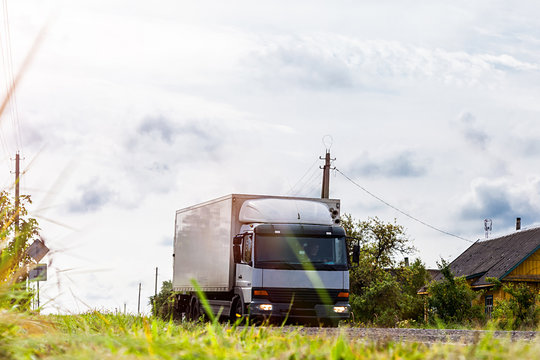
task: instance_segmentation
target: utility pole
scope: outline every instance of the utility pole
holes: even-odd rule
[[[138,311],[137,313],[139,316],[140,312],[140,305],[141,289],[141,283],[139,283],[138,301]]]
[[[156,267],[155,276],[155,299],[157,296],[157,290],[158,274],[158,267]]]
[[[329,197],[329,185],[330,179],[331,161],[336,160],[335,158],[331,160],[330,153],[330,149],[326,149],[326,154],[324,159],[325,161],[325,165],[320,169],[323,169],[323,180],[322,185],[321,198],[326,199],[330,198]],[[321,160],[323,160],[323,157],[320,157]]]
[[[18,152],[16,153],[15,164],[15,212],[16,210],[14,222],[15,226],[15,235],[16,237],[19,231],[19,203],[20,205],[19,199],[20,195],[19,194],[20,172],[20,156]]]

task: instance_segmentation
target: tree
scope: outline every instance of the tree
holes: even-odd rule
[[[351,246],[355,241],[361,248],[363,252],[368,254],[373,267],[383,268],[395,265],[395,255],[400,255],[413,253],[416,249],[410,245],[410,241],[406,236],[405,229],[402,225],[398,225],[394,219],[394,223],[385,223],[377,217],[370,218],[366,221],[354,220],[350,214],[346,214],[342,216],[342,225],[350,238],[355,238],[348,240]]]
[[[418,322],[423,321],[424,313],[424,301],[423,297],[417,294],[419,289],[428,284],[431,279],[431,277],[425,266],[420,259],[416,259],[411,265],[410,267],[403,267],[400,273],[399,280],[402,291],[402,296],[400,301],[401,317],[403,320],[410,319]]]
[[[455,277],[450,268],[449,263],[443,259],[437,264],[443,277],[443,280],[431,283],[428,287],[428,304],[435,317],[442,320],[447,323],[462,323],[467,320],[482,318],[482,311],[477,307],[473,307],[472,302],[479,294],[470,288],[466,281],[465,277]]]
[[[417,290],[427,283],[427,271],[419,259],[410,267],[406,267],[403,262],[398,263],[395,257],[412,253],[414,249],[406,235],[404,227],[395,223],[386,223],[377,218],[370,218],[366,221],[354,220],[351,215],[345,213],[342,217],[342,224],[348,237],[348,248],[351,255],[353,246],[358,245],[360,249],[360,255],[358,264],[354,264],[350,270],[350,287],[351,295],[350,302],[357,319],[365,323],[374,323],[378,325],[393,326],[399,321],[407,319],[420,319],[423,312],[422,300],[416,295]]]
[[[174,315],[174,311],[175,297],[173,291],[172,284],[171,280],[167,280],[162,283],[161,289],[159,293],[155,296],[151,296],[149,302],[152,307],[152,312],[153,316],[158,317],[162,319],[167,321],[171,319]]]
[[[38,236],[39,229],[37,221],[35,219],[27,217],[26,205],[31,203],[31,198],[27,195],[20,196],[20,201],[18,210],[12,203],[8,193],[2,190],[0,193],[0,307],[17,307],[23,309],[28,309],[31,295],[24,287],[24,281],[27,275],[27,268],[32,262],[26,251],[32,240]],[[19,230],[15,229],[15,220],[18,214],[19,218]]]

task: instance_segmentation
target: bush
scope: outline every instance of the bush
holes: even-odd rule
[[[155,296],[150,296],[150,304],[152,307],[152,315],[159,318],[167,321],[174,317],[175,313],[174,310],[175,300],[175,296],[172,287],[172,282],[169,280],[163,282],[160,292]]]
[[[443,281],[433,282],[428,286],[428,302],[433,321],[439,319],[447,323],[463,323],[475,320],[483,320],[483,315],[481,306],[473,306],[471,302],[481,294],[476,292],[469,287],[464,277],[455,277],[451,271],[449,265],[446,261],[442,260],[438,265],[443,277]]]
[[[18,208],[12,203],[11,198],[6,191],[0,191],[0,308],[22,311],[29,311],[33,294],[25,287],[28,269],[35,263],[26,252],[27,248],[34,240],[38,236],[39,228],[36,220],[27,216],[26,204],[31,204],[31,197],[27,195],[19,197],[20,202]],[[15,224],[15,219],[18,214],[19,218],[19,226],[17,230]]]
[[[512,296],[508,299],[500,300],[496,301],[492,314],[493,319],[498,323],[500,327],[507,329],[536,329],[540,321],[540,309],[536,304],[540,299],[540,295],[525,284],[516,284],[506,283],[502,285],[502,290]]]
[[[366,221],[356,221],[349,215],[345,214],[342,218],[342,223],[349,237],[348,244],[350,250],[357,244],[360,248],[359,262],[350,269],[350,303],[356,319],[365,324],[372,324],[382,326],[394,326],[401,321],[406,320],[423,321],[423,300],[417,295],[417,291],[427,283],[429,275],[421,261],[417,259],[410,267],[396,261],[395,256],[413,253],[414,249],[405,235],[405,230],[402,226],[395,223],[386,223],[376,218],[371,218]]]

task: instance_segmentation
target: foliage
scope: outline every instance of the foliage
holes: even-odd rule
[[[522,283],[517,284],[509,283],[502,283],[498,278],[488,278],[487,280],[494,284],[494,289],[502,288],[504,292],[511,296],[507,299],[500,299],[495,302],[492,314],[492,318],[498,323],[500,327],[507,329],[536,329],[540,321],[540,308],[537,304],[540,300],[540,294],[532,288]]]
[[[175,296],[173,292],[171,279],[163,282],[161,288],[160,292],[156,295],[151,297],[149,302],[152,308],[152,315],[161,319],[165,320],[169,320],[174,317],[174,312]]]
[[[395,255],[409,254],[415,251],[414,247],[410,245],[410,241],[405,234],[405,228],[394,221],[394,223],[386,223],[376,217],[363,221],[353,219],[350,214],[344,214],[341,219],[343,226],[348,236],[355,239],[348,242],[350,247],[355,241],[360,247],[363,255],[367,255],[372,267],[379,268],[387,268],[395,265]]]
[[[175,323],[154,318],[91,311],[80,315],[33,316],[33,327],[25,314],[14,314],[21,319],[10,319],[14,325],[0,340],[0,358],[5,359],[200,359],[342,359],[469,359],[538,358],[540,354],[540,344],[536,342],[512,342],[487,335],[470,345],[446,343],[429,344],[414,342],[396,342],[389,340],[363,341],[340,334],[323,332],[317,333],[302,331],[301,327],[285,330],[281,328],[227,325],[212,323]]]
[[[354,245],[360,246],[360,255],[358,264],[354,264],[350,271],[350,287],[351,293],[350,302],[357,320],[366,323],[373,323],[377,325],[392,326],[404,320],[421,320],[423,312],[423,301],[417,294],[418,290],[427,283],[429,275],[421,261],[417,259],[409,268],[403,263],[397,263],[396,256],[413,253],[414,249],[405,235],[404,227],[395,223],[386,223],[376,218],[370,218],[366,221],[355,221],[350,214],[344,214],[342,218],[342,224],[347,234],[350,253]]]
[[[399,277],[402,291],[402,295],[400,300],[401,318],[403,320],[409,319],[419,322],[423,321],[424,309],[424,297],[418,295],[418,291],[430,281],[431,277],[425,266],[420,259],[416,259],[409,267],[403,267]]]
[[[31,203],[30,196],[24,195],[19,197],[20,201],[18,209],[12,203],[8,193],[5,190],[0,193],[0,308],[13,308],[25,310],[29,309],[30,301],[32,294],[25,288],[24,284],[27,274],[27,266],[31,264],[31,258],[27,255],[26,250],[34,238],[38,236],[39,227],[35,219],[27,217],[26,205]],[[15,225],[15,221],[19,215],[19,228],[16,232]]]
[[[433,282],[428,286],[428,301],[429,307],[435,320],[439,319],[447,323],[462,323],[474,319],[479,319],[483,317],[482,311],[480,306],[473,306],[472,301],[480,294],[471,289],[464,277],[455,277],[450,268],[449,263],[442,259],[438,265],[443,278],[441,281]]]

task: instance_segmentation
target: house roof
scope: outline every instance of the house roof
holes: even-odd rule
[[[464,276],[468,279],[473,279],[472,286],[490,285],[486,280],[487,277],[495,277],[501,280],[505,277],[530,256],[540,249],[540,227],[531,229],[518,231],[508,235],[484,241],[477,241],[466,250],[450,264],[451,271],[456,276]],[[434,280],[441,280],[442,275],[438,274]]]

